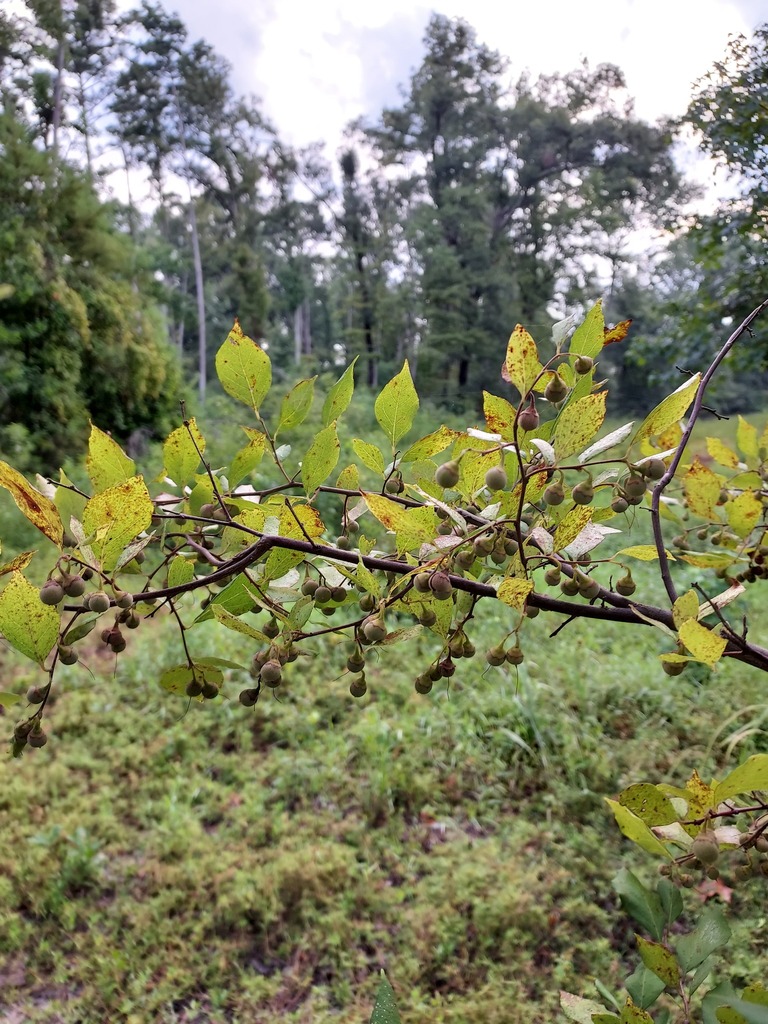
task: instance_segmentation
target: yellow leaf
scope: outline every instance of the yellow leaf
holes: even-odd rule
[[[523,397],[527,394],[542,369],[534,339],[522,325],[517,324],[509,339],[505,363],[506,372],[509,380],[517,389]]]
[[[555,423],[553,443],[557,458],[561,459],[581,449],[596,436],[605,418],[606,392],[589,395],[575,402],[570,402],[561,412]]]
[[[691,590],[677,598],[673,605],[672,610],[674,624],[677,629],[688,619],[697,619],[699,612],[699,601],[695,591]]]
[[[534,590],[534,583],[530,580],[522,578],[517,578],[507,577],[500,585],[497,592],[498,598],[507,605],[517,610],[523,612],[527,596]]]
[[[53,502],[31,486],[23,475],[4,462],[0,460],[0,485],[8,490],[17,506],[30,522],[55,544],[60,547],[63,535],[63,528],[59,512]]]
[[[638,429],[633,440],[633,444],[645,438],[657,437],[666,431],[682,418],[693,400],[699,385],[701,374],[696,372],[692,377],[673,393],[665,398],[646,418]]]
[[[741,538],[746,538],[760,520],[764,505],[753,491],[745,491],[733,500],[726,503],[724,507],[728,523],[732,530]]]
[[[401,463],[414,462],[429,458],[443,451],[458,437],[460,432],[443,425],[437,430],[415,442],[408,448],[401,458]]]
[[[11,578],[0,596],[0,630],[7,642],[22,654],[41,665],[56,641],[59,630],[59,613],[56,608],[45,604],[40,600],[38,588],[31,583],[18,571],[13,571]]]
[[[163,446],[165,472],[178,486],[186,483],[194,474],[199,466],[201,455],[205,449],[205,440],[197,427],[194,416],[187,423],[175,429],[166,439]]]
[[[83,514],[83,527],[86,534],[96,536],[90,546],[103,569],[108,572],[114,568],[123,550],[135,537],[149,526],[154,508],[142,476],[138,475],[117,486],[109,488],[91,498],[86,505]]]
[[[350,464],[342,470],[337,479],[336,486],[343,489],[355,491],[359,489],[359,474],[357,466]]]
[[[683,478],[683,486],[689,509],[693,514],[705,519],[717,518],[715,508],[720,495],[721,487],[721,480],[717,475],[700,461],[697,457]]]
[[[606,798],[606,802],[612,811],[622,833],[642,849],[656,856],[666,859],[672,859],[671,855],[656,837],[648,826],[634,813],[617,801]]]
[[[754,468],[755,463],[759,461],[758,450],[758,437],[756,428],[741,416],[738,416],[738,422],[736,439],[739,450],[743,453],[750,468]]]
[[[726,641],[698,622],[694,619],[688,619],[679,626],[679,636],[681,641],[696,659],[710,666],[714,665],[721,657],[727,645]]]
[[[565,516],[557,527],[553,539],[553,550],[557,552],[565,548],[575,540],[581,532],[592,519],[593,511],[589,506],[575,506]]]
[[[656,560],[658,557],[658,552],[655,545],[636,545],[622,549],[616,553],[615,558],[626,557],[632,557],[639,560],[648,561]],[[671,560],[675,560],[671,553],[667,551],[666,554]]]
[[[739,456],[720,439],[713,437],[707,437],[706,442],[707,450],[709,454],[718,464],[728,468],[737,468],[740,461]]]
[[[483,396],[484,417],[488,430],[499,435],[504,440],[512,440],[514,436],[514,425],[516,410],[507,400],[484,391]]]
[[[410,546],[434,540],[436,534],[437,518],[432,508],[408,509],[379,494],[363,492],[363,496],[370,511],[386,528],[396,534],[399,542],[400,535],[407,538]],[[427,516],[413,517],[412,512],[427,513]]]
[[[0,577],[16,570],[23,570],[30,563],[36,552],[34,550],[22,552],[11,560],[11,561],[0,566]]]
[[[726,568],[735,563],[738,559],[734,554],[723,552],[702,553],[688,552],[686,553],[678,553],[677,558],[682,561],[699,568]]]
[[[768,790],[768,754],[754,754],[725,777],[720,783],[715,786],[715,799],[718,803],[737,795],[757,790],[761,791]]]
[[[121,483],[135,474],[135,464],[112,438],[93,424],[91,424],[86,465],[87,472],[96,492]]]

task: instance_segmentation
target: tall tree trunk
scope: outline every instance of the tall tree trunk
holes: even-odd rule
[[[312,344],[310,310],[308,298],[304,298],[294,312],[294,358],[297,365],[301,362],[302,357],[312,355]]]
[[[190,190],[190,225],[191,229],[198,322],[198,358],[199,380],[199,393],[200,401],[204,403],[207,386],[207,351],[204,286],[203,272],[196,213]]]
[[[62,118],[63,94],[63,82],[66,42],[63,27],[63,10],[62,13],[62,33],[57,46],[56,76],[54,83],[52,123],[53,139],[52,140],[54,159],[58,159],[59,134]]]
[[[78,97],[81,109],[82,125],[86,158],[86,162],[87,174],[90,181],[93,181],[92,155],[91,150],[90,127],[88,116],[83,78],[82,73],[78,77]]]

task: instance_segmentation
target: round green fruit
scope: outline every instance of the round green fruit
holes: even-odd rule
[[[529,405],[520,412],[518,418],[518,422],[519,428],[525,432],[530,432],[535,430],[539,427],[540,420],[539,413],[532,398]]]
[[[506,489],[508,482],[507,474],[502,466],[495,466],[488,470],[485,475],[485,485],[492,491],[497,491]]]
[[[364,620],[362,626],[363,632],[367,640],[372,643],[378,642],[384,639],[387,634],[386,626],[383,620],[377,616],[370,616]]]
[[[414,685],[415,691],[420,694],[424,695],[430,693],[433,687],[433,682],[428,675],[422,674],[417,676]]]
[[[583,375],[588,373],[594,368],[594,362],[591,357],[584,355],[578,355],[574,363],[574,370],[579,375]]]
[[[352,681],[349,688],[350,695],[356,698],[361,698],[367,693],[367,686],[364,675],[363,677],[362,675]]]
[[[260,679],[266,686],[275,687],[281,682],[282,676],[282,667],[278,659],[270,659],[263,664],[260,671]]]
[[[97,591],[90,594],[88,601],[88,606],[89,610],[100,614],[108,610],[111,602],[107,594],[101,591]]]
[[[564,381],[558,374],[554,374],[550,379],[547,384],[544,392],[544,396],[549,403],[556,404],[564,400],[568,393],[568,388]]]
[[[436,483],[441,487],[446,488],[451,488],[455,487],[459,480],[460,474],[460,468],[458,462],[451,460],[438,467],[435,476]]]
[[[60,583],[52,579],[45,582],[39,592],[40,599],[43,604],[50,606],[58,605],[64,599],[64,590]]]

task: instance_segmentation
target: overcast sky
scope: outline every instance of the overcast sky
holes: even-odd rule
[[[193,38],[204,37],[233,64],[237,91],[259,95],[265,111],[285,138],[297,145],[324,140],[332,159],[340,145],[345,124],[362,114],[373,116],[398,100],[399,90],[421,59],[423,33],[432,10],[466,19],[476,30],[480,39],[510,59],[509,80],[513,81],[527,68],[534,73],[568,71],[586,57],[592,65],[611,60],[623,69],[639,115],[649,119],[683,113],[693,84],[725,51],[729,34],[749,31],[768,17],[765,0],[540,0],[536,3],[507,0],[437,0],[426,4],[418,0],[238,0],[164,0],[187,24]]]

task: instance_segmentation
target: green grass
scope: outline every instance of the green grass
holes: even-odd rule
[[[695,666],[673,680],[662,674],[656,655],[670,647],[661,631],[581,620],[548,639],[559,622],[545,612],[525,625],[522,641],[526,659],[521,669],[487,669],[482,654],[517,625],[512,611],[485,603],[469,631],[480,653],[427,698],[413,693],[413,678],[437,653],[433,638],[389,649],[368,670],[369,695],[355,702],[349,695],[342,648],[329,640],[290,668],[285,684],[247,710],[235,700],[245,677],[233,672],[225,683],[226,699],[192,707],[157,688],[159,671],[182,660],[179,640],[168,618],[142,625],[117,663],[88,646],[81,665],[66,670],[56,685],[46,748],[0,764],[0,1018],[11,1022],[203,1024],[366,1021],[382,967],[395,986],[404,1024],[522,1021],[543,1024],[556,1020],[559,988],[594,996],[593,977],[618,990],[634,963],[632,927],[619,910],[609,880],[622,863],[651,878],[655,866],[618,834],[603,799],[636,780],[683,782],[693,769],[720,775],[751,753],[766,750],[768,713],[758,672],[730,663],[713,672]],[[762,891],[756,880],[733,889],[730,976],[737,986],[765,974]],[[249,663],[251,641],[206,623],[188,634],[193,651]],[[0,649],[4,689],[23,691],[40,677],[11,653]],[[207,433],[214,466],[236,445],[236,431],[223,418]],[[632,564],[640,599],[660,598],[653,563]],[[768,636],[768,609],[748,595],[751,637]],[[3,558],[36,542],[22,525],[6,542]],[[353,435],[369,437],[370,409],[351,409]],[[682,589],[700,577],[680,562],[674,567]],[[142,468],[155,477],[163,460],[154,450]],[[647,525],[640,520],[632,543],[648,542]]]

